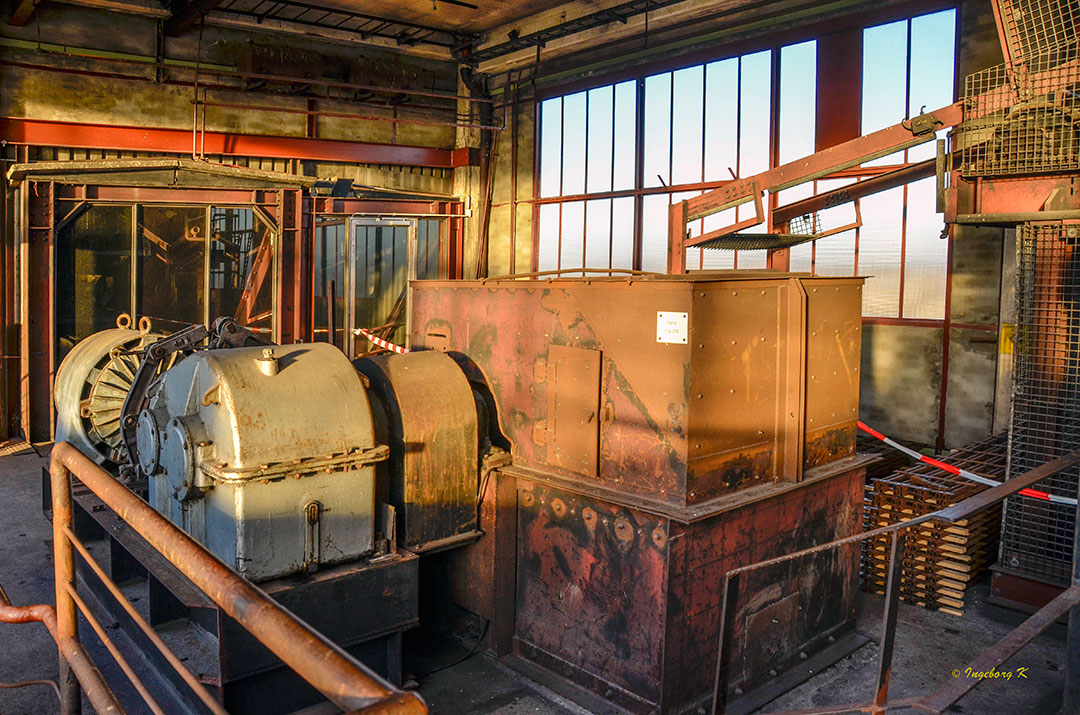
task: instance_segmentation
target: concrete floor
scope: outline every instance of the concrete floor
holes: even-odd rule
[[[907,605],[901,606],[890,693],[896,699],[932,691],[1024,619],[1024,615],[985,603],[988,581],[976,585],[963,619]],[[408,661],[406,670],[418,674],[419,689],[435,713],[450,715],[470,713],[552,713],[590,713],[484,655],[476,655],[426,676],[431,671],[459,660],[470,651],[454,642],[443,642]],[[40,471],[46,460],[31,450],[9,455],[0,447],[0,582],[15,605],[54,602],[50,549],[51,527],[40,512]],[[1000,670],[1012,672],[1025,667],[1027,677],[984,682],[952,708],[951,712],[975,714],[1030,713],[1040,715],[1059,712],[1064,679],[1065,629],[1057,624],[1010,659]],[[794,710],[867,701],[872,696],[879,648],[874,641],[772,702],[763,711]],[[57,677],[56,647],[41,624],[0,625],[0,682]],[[49,713],[58,711],[55,697],[47,685],[0,690],[0,715]],[[859,631],[876,639],[880,631],[881,597],[864,595],[860,608]]]

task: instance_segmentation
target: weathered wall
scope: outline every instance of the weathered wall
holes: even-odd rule
[[[191,129],[196,58],[206,67],[236,71],[245,43],[295,48],[321,54],[326,62],[326,78],[342,77],[350,64],[367,61],[420,76],[425,88],[454,93],[456,66],[419,58],[396,58],[384,52],[305,38],[210,27],[195,29],[178,38],[165,38],[163,57],[168,66],[159,72],[143,63],[155,60],[158,32],[156,19],[73,6],[43,4],[25,28],[0,24],[0,116],[117,125]],[[244,108],[207,107],[205,128],[209,131],[303,137],[447,148],[455,147],[455,127],[385,121],[408,113],[413,104],[432,100],[413,98],[396,107],[380,106],[377,99],[358,95],[354,101],[318,97],[317,110],[327,114],[361,115],[370,119],[318,115],[310,128],[305,113],[311,93],[304,96],[285,84],[241,87],[243,81],[212,76],[202,73],[200,98],[219,103],[244,105]],[[443,193],[450,192],[450,171],[417,171],[356,164],[323,166],[309,162],[302,169],[320,176],[349,177],[367,184]],[[84,72],[122,73],[142,80],[88,75]],[[235,85],[226,89],[205,89],[207,83]],[[289,113],[260,110],[257,106],[294,110]],[[15,65],[49,65],[49,70]],[[381,80],[374,76],[366,81],[377,85]],[[364,77],[352,77],[351,82],[365,82]],[[39,38],[46,53],[38,50]]]

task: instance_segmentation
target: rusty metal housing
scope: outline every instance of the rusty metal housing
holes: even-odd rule
[[[523,658],[635,712],[676,712],[708,699],[715,667],[723,576],[731,568],[853,534],[859,529],[864,460],[855,454],[861,336],[861,279],[741,271],[685,276],[413,283],[412,346],[463,355],[483,374],[497,403],[500,427],[512,444],[512,464],[500,470],[496,484],[484,493],[480,522],[493,537],[447,557],[440,574],[458,604],[495,621],[493,649]],[[845,633],[853,625],[858,567],[855,549],[832,553],[797,571],[784,566],[764,573],[737,619],[740,659],[730,687],[753,688],[777,670]]]

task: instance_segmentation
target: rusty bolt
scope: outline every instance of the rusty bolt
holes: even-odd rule
[[[521,504],[525,507],[531,507],[534,502],[534,496],[531,492],[523,491],[521,494]]]
[[[566,513],[566,508],[564,502],[560,499],[556,498],[551,501],[551,507],[553,512],[556,517],[560,518]]]
[[[625,517],[618,517],[615,522],[615,529],[616,537],[625,542],[631,541],[634,537],[634,531],[630,522]]]
[[[585,507],[582,512],[582,517],[584,522],[591,527],[595,524],[596,517],[596,513],[591,507]]]

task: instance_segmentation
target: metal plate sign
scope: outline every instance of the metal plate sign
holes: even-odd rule
[[[686,344],[688,340],[688,314],[684,312],[673,312],[657,311],[657,343],[669,343]]]

